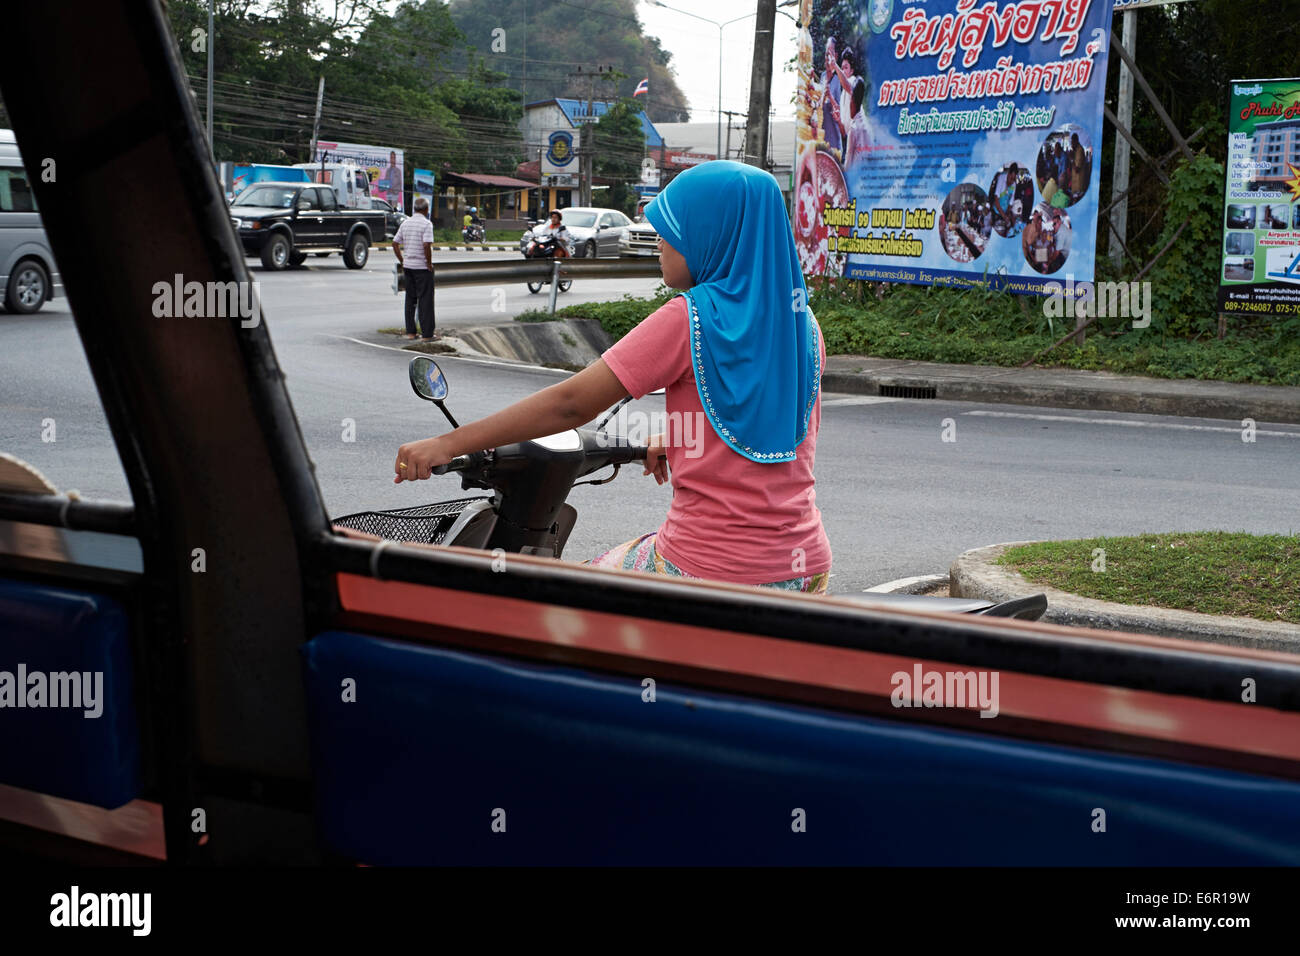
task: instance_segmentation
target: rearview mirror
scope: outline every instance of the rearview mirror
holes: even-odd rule
[[[409,376],[413,390],[422,398],[431,402],[440,403],[446,399],[448,392],[448,386],[444,375],[437,363],[427,356],[420,355],[413,358],[409,365]]]
[[[411,386],[418,396],[435,404],[453,427],[457,429],[460,425],[444,405],[448,392],[448,386],[444,375],[436,362],[424,355],[418,355],[411,360],[407,369]]]

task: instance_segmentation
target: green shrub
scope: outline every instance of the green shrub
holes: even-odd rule
[[[644,298],[627,295],[618,300],[608,302],[580,304],[558,308],[553,317],[545,310],[529,310],[516,316],[516,321],[547,321],[566,318],[585,318],[598,320],[605,332],[616,342],[645,318],[672,298],[677,293],[661,285],[652,297]]]
[[[1166,192],[1163,227],[1153,246],[1158,253],[1176,233],[1178,238],[1147,275],[1152,284],[1152,322],[1146,338],[1156,334],[1180,336],[1211,332],[1217,325],[1217,296],[1222,258],[1224,211],[1224,165],[1206,153],[1199,153],[1192,161],[1182,160],[1172,173]]]
[[[811,282],[810,305],[823,331],[828,354],[849,354],[963,364],[1017,366],[1035,357],[1073,327],[1073,319],[1048,319],[1039,298],[1013,295],[988,288],[954,289],[907,285],[885,285],[843,280],[824,280]],[[1300,337],[1267,325],[1257,331],[1235,330],[1224,340],[1207,337],[1194,339],[1126,331],[1120,335],[1090,332],[1083,348],[1067,342],[1037,359],[1036,365],[1179,379],[1208,379],[1244,383],[1300,386]],[[615,341],[670,298],[671,291],[661,287],[650,299],[625,296],[617,301],[569,306],[557,311],[556,318],[577,317],[597,319]],[[519,314],[517,321],[546,321],[552,318],[542,309]]]

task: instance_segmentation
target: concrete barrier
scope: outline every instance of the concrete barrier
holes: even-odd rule
[[[448,331],[473,351],[500,358],[538,365],[576,370],[584,368],[600,356],[613,342],[595,319],[568,319],[544,322],[520,322]]]

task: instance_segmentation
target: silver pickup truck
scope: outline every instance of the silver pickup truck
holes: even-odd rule
[[[658,256],[658,241],[659,237],[655,227],[642,216],[625,230],[623,242],[620,247],[620,256]]]

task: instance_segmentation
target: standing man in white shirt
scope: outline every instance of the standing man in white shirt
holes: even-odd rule
[[[426,342],[438,338],[434,330],[434,291],[432,253],[433,228],[428,216],[428,201],[422,197],[416,199],[413,208],[414,214],[402,223],[393,239],[393,250],[405,277],[405,339],[417,338],[416,313],[418,303],[419,333]]]

